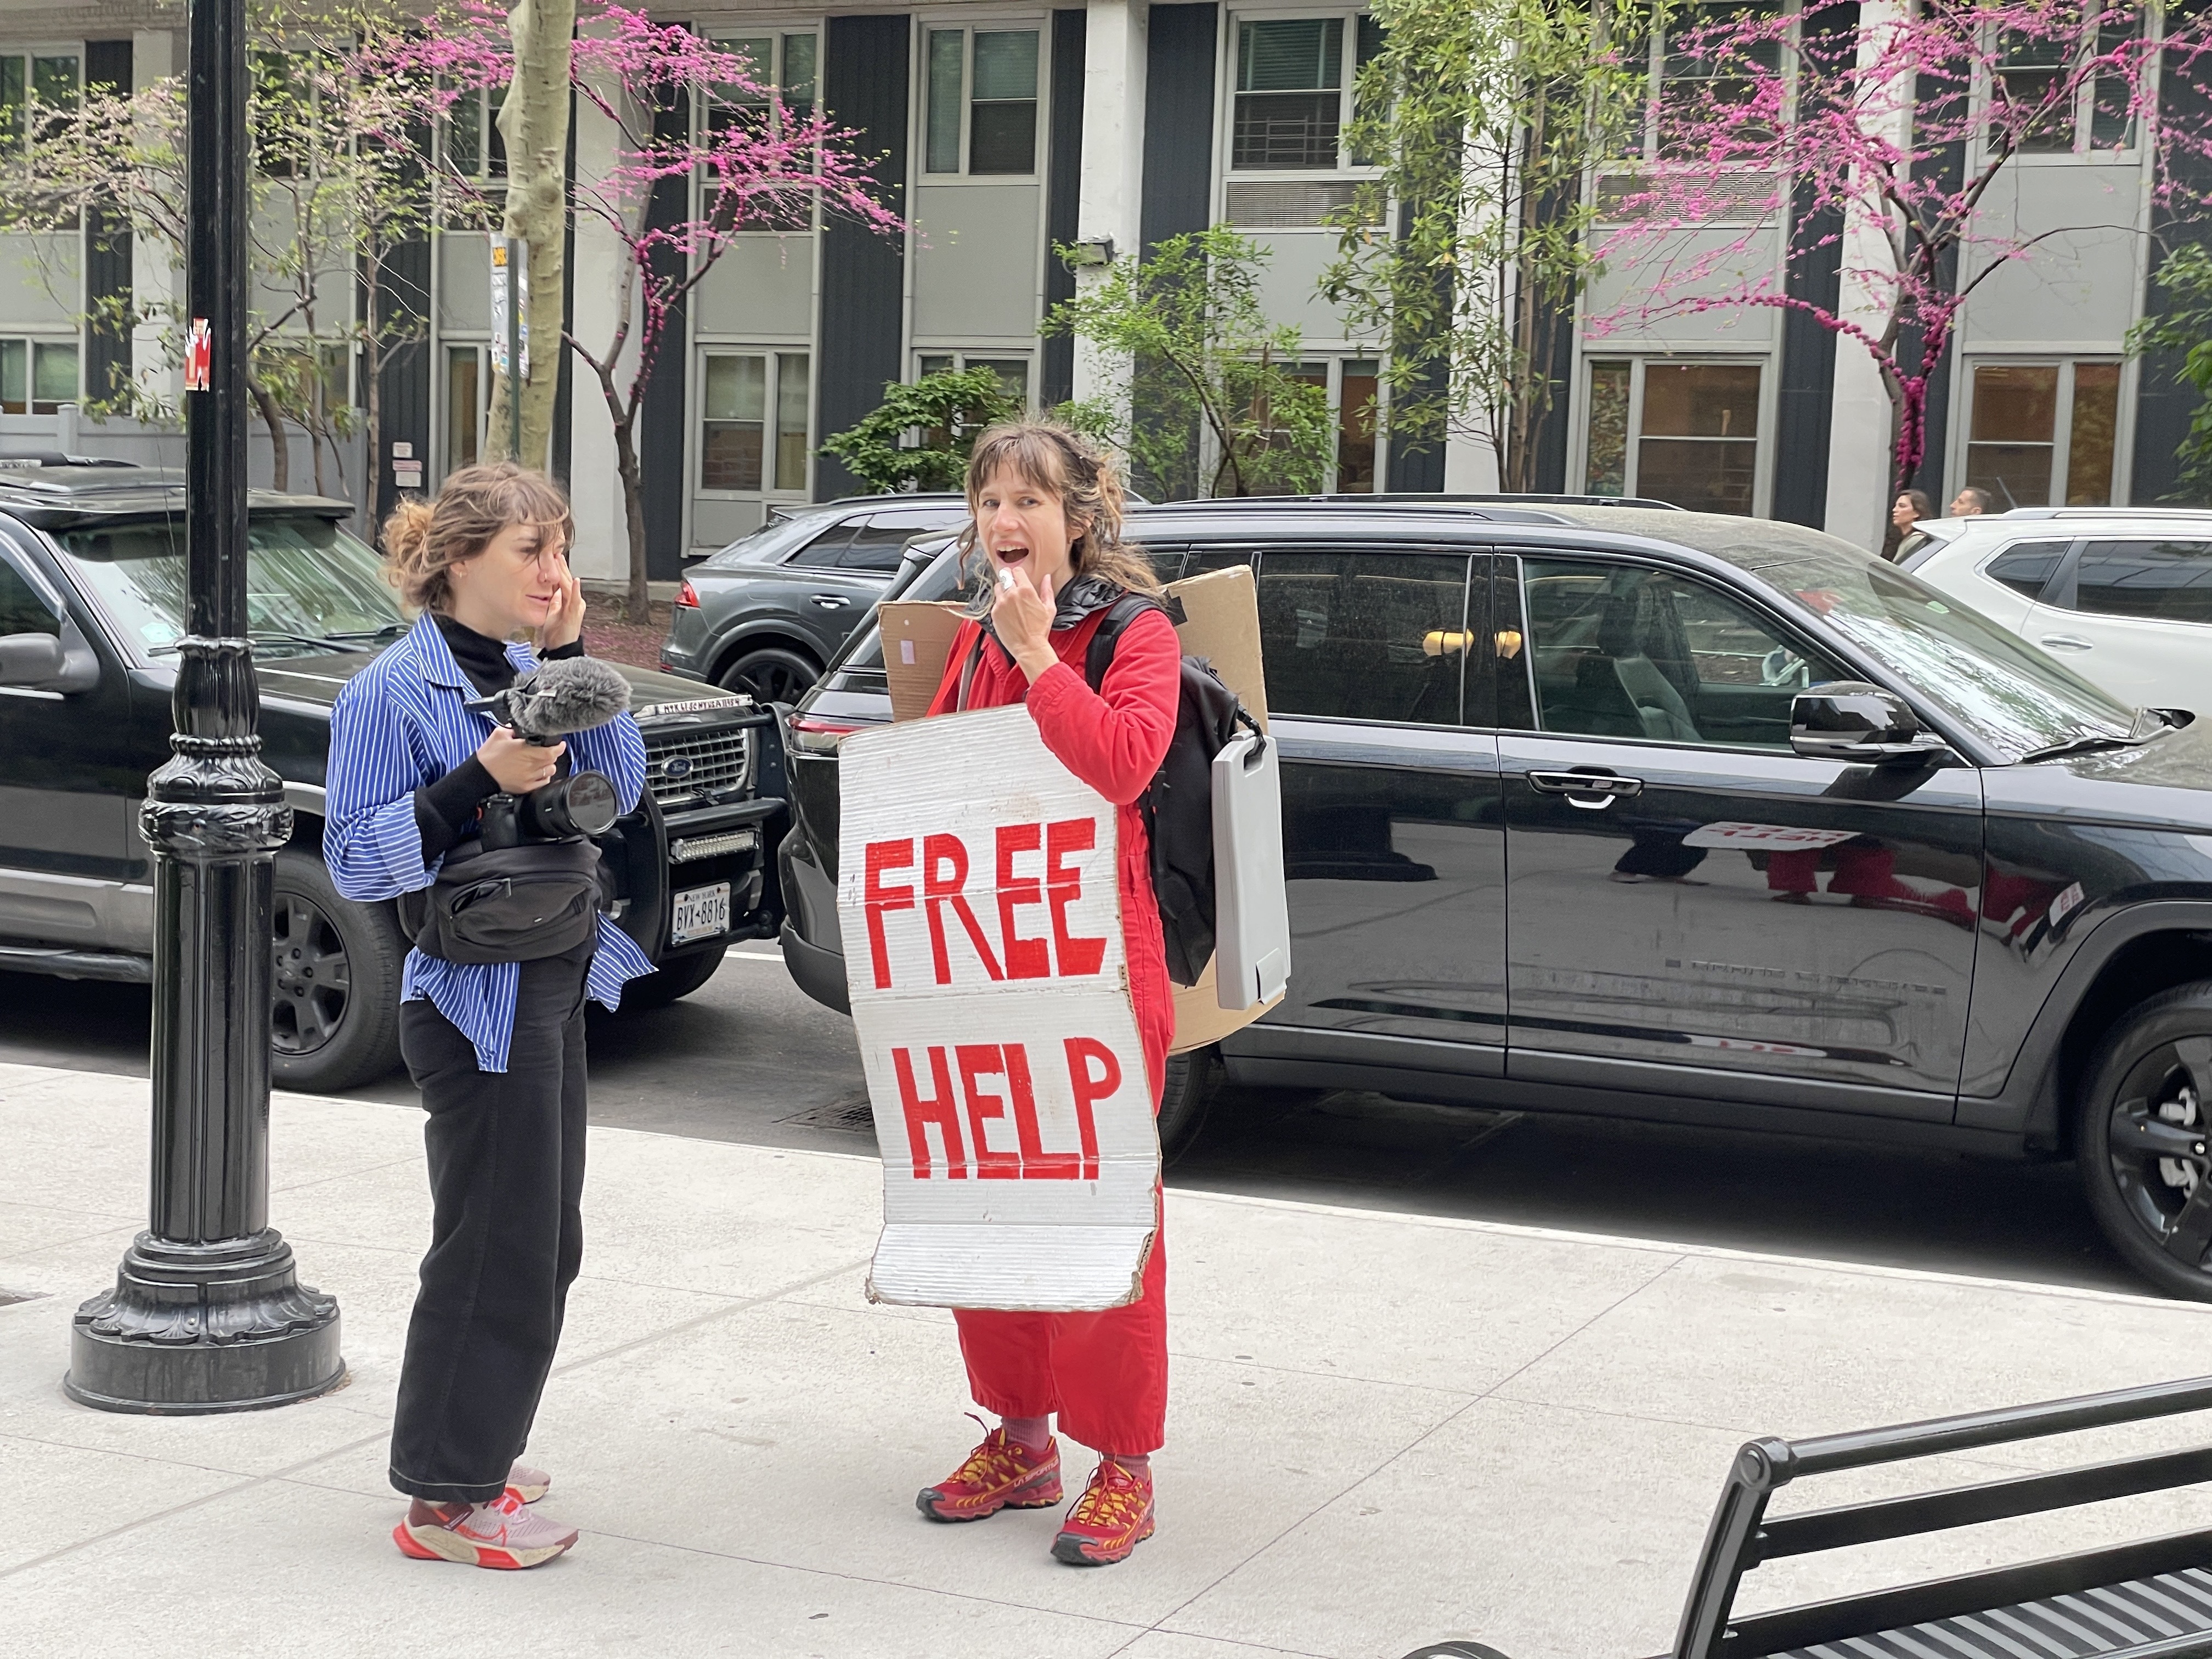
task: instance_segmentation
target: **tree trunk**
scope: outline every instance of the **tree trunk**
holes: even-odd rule
[[[522,386],[520,455],[507,455],[513,386],[507,375],[495,376],[486,446],[488,459],[518,459],[529,466],[544,469],[550,462],[552,419],[561,362],[565,288],[566,152],[570,110],[571,43],[575,24],[575,0],[518,0],[508,18],[514,49],[514,76],[497,119],[507,151],[508,175],[502,234],[527,240],[530,299],[526,318],[532,342],[529,377]]]
[[[362,518],[367,538],[374,545],[380,541],[377,512],[381,478],[381,449],[382,446],[380,379],[382,349],[378,331],[380,284],[373,280],[368,285],[365,297],[369,324],[363,336],[361,364],[364,384],[363,398],[365,439]]]
[[[289,490],[289,458],[282,412],[273,395],[258,379],[248,378],[248,386],[270,438],[272,447],[272,489],[279,494]]]
[[[642,624],[649,620],[650,606],[641,471],[634,441],[636,406],[634,401],[627,410],[617,412],[613,424],[618,474],[623,488],[629,544],[629,578],[625,604],[626,621]]]

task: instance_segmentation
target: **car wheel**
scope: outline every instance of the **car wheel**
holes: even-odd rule
[[[1216,1048],[1209,1047],[1170,1056],[1166,1062],[1162,1097],[1157,1122],[1164,1160],[1170,1162],[1191,1148],[1202,1134],[1226,1077]]]
[[[649,975],[630,981],[624,986],[620,1006],[623,1011],[654,1009],[666,1006],[704,986],[721,964],[729,942],[726,939],[719,945],[696,952]]]
[[[2126,1014],[2107,1035],[2088,1068],[2077,1109],[2075,1157],[2091,1209],[2107,1238],[2136,1271],[2168,1294],[2212,1302],[2212,981],[2198,981],[2154,996]]]
[[[343,1090],[380,1079],[399,1065],[399,996],[406,947],[387,906],[356,903],[341,897],[319,859],[289,848],[275,854],[272,915],[271,1081],[280,1087],[312,1093]]]
[[[813,685],[822,672],[811,660],[793,651],[781,647],[765,647],[745,653],[724,671],[719,682],[725,689],[750,694],[757,704],[796,703]]]

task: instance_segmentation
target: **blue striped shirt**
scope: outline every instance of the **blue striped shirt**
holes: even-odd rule
[[[357,902],[378,902],[430,886],[443,859],[426,864],[413,799],[415,790],[434,782],[471,757],[493,728],[489,718],[465,708],[477,696],[432,618],[426,614],[341,690],[332,711],[324,848],[325,863],[340,893]],[[507,1070],[519,981],[519,963],[457,964],[414,951],[406,960],[401,1000],[427,998],[474,1044],[480,1069],[497,1073]],[[635,809],[642,790],[647,761],[636,722],[627,713],[607,725],[567,739],[574,768],[601,771],[613,781],[623,811]],[[603,915],[586,982],[588,996],[613,1010],[626,981],[653,971],[651,962],[635,942]],[[506,653],[520,674],[537,665],[527,645],[509,643]]]

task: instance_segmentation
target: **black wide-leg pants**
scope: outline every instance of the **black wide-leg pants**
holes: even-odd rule
[[[406,1340],[392,1443],[390,1480],[400,1492],[433,1501],[489,1501],[502,1491],[513,1461],[523,1451],[561,1334],[567,1291],[580,1270],[586,1117],[584,984],[592,945],[567,955],[521,963],[509,1069],[502,1074],[480,1071],[471,1042],[427,1000],[409,1000],[401,1010],[401,1050],[428,1112],[425,1137],[434,1209],[433,1232]]]

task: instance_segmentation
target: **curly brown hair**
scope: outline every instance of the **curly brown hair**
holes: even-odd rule
[[[1002,470],[1058,498],[1072,533],[1070,567],[1076,576],[1098,576],[1129,591],[1158,592],[1160,583],[1141,548],[1121,541],[1125,495],[1118,465],[1082,434],[1056,421],[1032,418],[994,424],[978,437],[971,452],[964,486],[971,516],[957,543],[971,576],[981,579],[983,608],[988,609],[990,587],[988,551],[979,552],[975,511],[981,488]]]
[[[573,544],[574,526],[568,501],[558,484],[543,473],[507,461],[471,465],[448,474],[434,501],[404,497],[385,521],[382,532],[386,577],[408,605],[417,610],[443,610],[450,599],[450,568],[479,556],[492,539],[510,526],[523,522],[546,527],[564,549]]]

